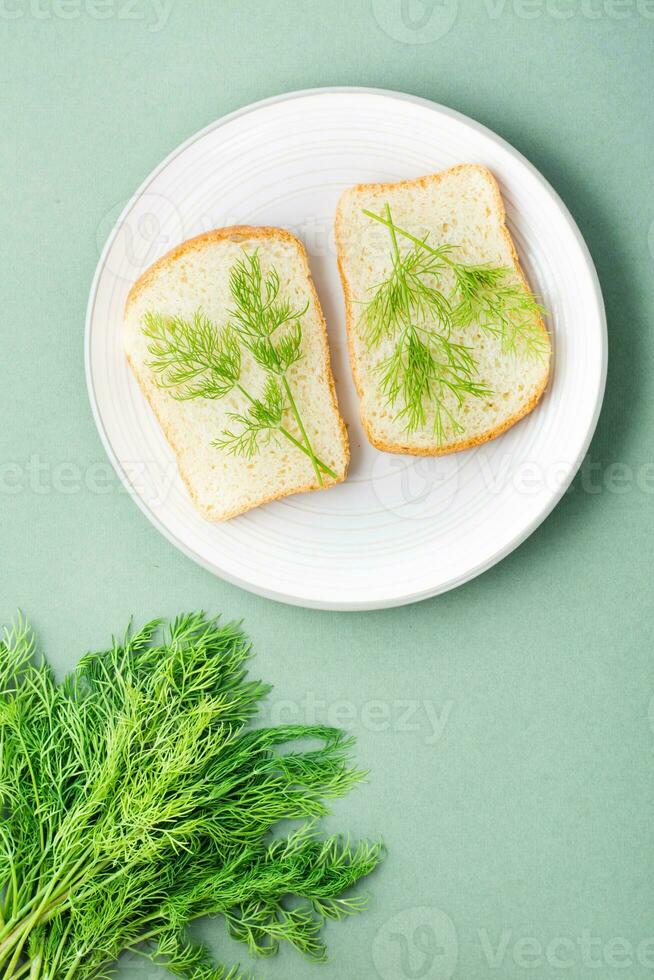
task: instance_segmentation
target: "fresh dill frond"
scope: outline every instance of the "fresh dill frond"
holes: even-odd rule
[[[448,404],[453,402],[460,408],[466,396],[481,397],[489,394],[488,388],[478,381],[476,362],[469,348],[451,340],[454,318],[450,299],[439,285],[439,278],[448,268],[451,247],[447,245],[430,252],[418,238],[404,257],[400,249],[390,207],[386,205],[386,221],[391,236],[393,266],[390,276],[374,289],[374,296],[365,309],[363,317],[365,337],[369,349],[376,349],[385,336],[393,342],[393,351],[378,364],[379,385],[389,404],[397,410],[396,418],[402,420],[409,434],[426,426],[430,409],[433,413],[433,433],[439,444],[443,441],[446,421],[456,433],[461,427]]]
[[[429,255],[419,245],[415,245],[403,258],[398,252],[393,252],[393,268],[389,277],[373,289],[375,294],[364,310],[365,336],[369,347],[376,348],[384,336],[393,336],[398,323],[424,322],[430,318],[441,325],[442,330],[448,334],[451,327],[452,313],[448,299],[428,278],[441,274],[446,267],[442,257]]]
[[[289,301],[280,297],[281,281],[274,266],[264,276],[257,251],[234,263],[229,275],[229,285],[234,307],[228,311],[229,323],[222,330],[198,310],[189,321],[179,316],[168,317],[152,312],[145,313],[143,333],[150,342],[148,348],[151,358],[147,365],[155,372],[160,386],[171,390],[173,397],[182,400],[197,398],[221,399],[236,389],[245,398],[245,411],[229,414],[230,419],[240,426],[239,430],[226,429],[210,444],[230,454],[251,458],[278,436],[285,438],[310,460],[319,484],[324,485],[323,474],[338,478],[333,469],[315,455],[288,378],[288,370],[302,358],[302,318],[310,307],[294,308]],[[256,394],[240,383],[242,350],[247,351],[265,374],[262,394]],[[287,411],[298,429],[294,435],[282,422]]]
[[[230,420],[240,426],[239,431],[224,430],[222,436],[215,440],[211,444],[232,454],[252,458],[259,450],[262,437],[267,443],[279,435],[286,406],[283,393],[279,383],[274,376],[268,376],[261,397],[252,400],[246,414],[236,413],[229,413]]]
[[[154,964],[165,968],[171,975],[196,980],[243,980],[237,968],[229,968],[217,965],[206,946],[197,944],[189,940],[183,930],[172,929],[158,937],[155,949],[149,952],[138,951],[144,958],[149,960]]]
[[[490,333],[501,338],[505,351],[537,358],[547,357],[549,347],[539,321],[547,312],[524,283],[516,280],[515,270],[508,267],[494,267],[489,264],[468,265],[459,263],[453,258],[457,247],[448,244],[433,248],[428,242],[428,235],[421,239],[393,223],[388,204],[384,217],[364,208],[365,215],[383,224],[388,228],[397,252],[397,235],[413,242],[413,249],[433,257],[441,266],[436,275],[450,269],[456,283],[448,299],[450,307],[450,327],[463,328],[475,324]]]
[[[279,299],[280,280],[276,269],[272,268],[264,278],[258,253],[254,252],[236,263],[230,273],[230,290],[236,306],[228,312],[244,346],[251,352],[258,364],[266,370],[282,376],[294,362],[300,359],[302,335],[301,318],[308,310],[308,302],[303,309],[294,309],[288,301]],[[279,329],[288,324],[292,324],[291,331],[276,342],[273,338]]]
[[[476,380],[476,364],[468,348],[453,342],[443,335],[410,324],[398,339],[390,356],[382,361],[378,367],[381,389],[392,406],[399,406],[397,417],[405,421],[407,432],[414,432],[427,424],[426,406],[430,405],[434,412],[433,432],[440,444],[444,433],[444,423],[447,419],[456,433],[462,429],[448,406],[453,397],[460,408],[466,396],[484,397],[490,394],[490,390]]]
[[[200,311],[196,311],[190,321],[178,316],[166,317],[149,312],[145,313],[143,333],[152,342],[147,346],[152,358],[147,365],[157,374],[160,386],[172,389],[173,397],[183,400],[199,397],[214,399],[221,399],[231,392],[239,380],[241,372],[241,354],[235,331],[229,327],[219,331],[213,322]]]
[[[459,435],[463,429],[455,413],[468,397],[485,398],[493,393],[479,376],[477,363],[472,349],[451,340],[454,331],[460,334],[473,325],[500,339],[504,352],[538,358],[546,356],[549,348],[540,323],[544,310],[523,283],[516,281],[515,270],[487,265],[465,265],[455,260],[456,247],[448,244],[432,248],[427,237],[421,238],[397,226],[393,220],[390,208],[386,203],[383,216],[365,209],[364,214],[386,226],[390,234],[392,270],[386,280],[373,287],[374,296],[366,303],[362,318],[364,338],[369,349],[375,350],[385,338],[394,342],[393,352],[377,365],[380,389],[410,433],[427,425],[429,409],[433,412],[433,432],[439,445],[445,440],[447,430]],[[399,237],[411,241],[410,250],[403,255],[399,246]]]
[[[456,279],[457,303],[453,311],[453,323],[458,329],[476,324],[483,330],[499,338],[506,353],[541,358],[547,355],[549,347],[540,322],[540,317],[546,314],[545,309],[522,283],[516,281],[514,270],[500,267],[496,268],[485,265],[464,265],[451,261],[450,266]]]
[[[156,620],[114,642],[106,650],[85,655],[74,672],[59,684],[43,657],[36,656],[33,635],[22,621],[0,639],[0,975],[5,980],[98,980],[111,976],[120,953],[131,950],[187,980],[244,980],[240,970],[221,965],[189,936],[188,925],[202,916],[222,916],[229,933],[258,955],[272,955],[283,941],[315,959],[325,959],[322,923],[360,910],[365,902],[348,890],[377,866],[384,852],[378,843],[352,845],[338,837],[320,838],[317,822],[329,809],[329,800],[344,796],[364,775],[350,763],[352,740],[333,728],[310,724],[255,728],[251,723],[269,686],[246,677],[250,646],[240,627],[190,612],[177,617],[167,628]],[[273,836],[281,820],[301,821],[299,828],[285,836]]]

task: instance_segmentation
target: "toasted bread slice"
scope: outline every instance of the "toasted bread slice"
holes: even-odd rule
[[[179,245],[147,270],[132,287],[126,303],[124,322],[124,345],[129,363],[176,456],[180,474],[199,510],[208,520],[221,521],[287,495],[330,486],[345,479],[349,461],[347,431],[339,414],[330,363],[326,325],[311,277],[304,245],[289,232],[276,228],[242,226],[217,229]],[[211,445],[226,430],[236,427],[229,413],[246,414],[249,405],[237,388],[221,399],[198,397],[178,401],[153,370],[149,342],[143,331],[146,313],[191,319],[199,310],[220,329],[226,326],[233,303],[228,280],[234,264],[257,251],[264,277],[273,267],[280,277],[280,299],[286,300],[296,309],[308,308],[302,317],[301,358],[290,366],[287,375],[299,412],[315,455],[333,470],[335,477],[322,472],[322,485],[317,478],[312,461],[285,438],[260,441],[253,456],[234,455]],[[242,359],[241,383],[259,398],[267,375],[245,350]],[[300,440],[301,434],[287,404],[282,422]]]
[[[372,351],[366,339],[363,313],[377,286],[389,277],[393,267],[388,229],[365,215],[364,208],[382,215],[388,203],[394,224],[433,246],[452,245],[457,262],[470,265],[485,264],[514,270],[514,284],[529,289],[505,221],[505,209],[495,177],[483,166],[464,164],[436,174],[396,183],[361,184],[344,191],[338,204],[335,226],[339,265],[344,292],[350,357],[359,398],[362,422],[371,444],[384,451],[421,455],[439,455],[466,449],[496,437],[533,410],[547,386],[551,348],[547,331],[538,312],[533,313],[533,328],[541,350],[539,356],[507,352],[500,339],[474,324],[453,335],[451,339],[472,349],[481,383],[493,393],[482,397],[468,395],[460,407],[452,395],[448,405],[458,425],[453,425],[445,413],[444,430],[437,439],[434,408],[427,410],[424,423],[411,432],[380,389],[379,366],[393,350],[393,338],[385,337]],[[412,243],[400,238],[400,247],[405,253]]]

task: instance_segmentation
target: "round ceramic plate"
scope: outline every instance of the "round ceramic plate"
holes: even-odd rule
[[[293,93],[250,106],[220,120],[182,145],[148,178],[118,218],[102,254],[91,291],[86,326],[86,362],[89,393],[98,429],[114,466],[143,512],[183,553],[221,577],[273,599],[327,609],[369,609],[402,604],[444,592],[476,576],[506,556],[540,524],[561,497],[582,460],[596,424],[605,383],[607,349],[605,316],[597,278],[589,253],[572,218],[551,187],[517,151],[487,129],[450,109],[416,98],[381,90],[333,89]],[[538,409],[503,436],[474,450],[437,459],[382,454],[369,445],[362,430],[347,356],[342,293],[337,268],[331,222],[341,190],[357,182],[403,180],[446,168],[463,161],[486,164],[501,182],[509,225],[530,281],[547,309],[555,349],[550,385]],[[304,240],[328,325],[340,407],[349,429],[352,459],[348,481],[326,492],[291,496],[220,525],[206,522],[196,512],[176,471],[173,454],[126,364],[121,345],[122,308],[131,283],[157,258],[179,242],[210,229],[235,223],[286,227]]]

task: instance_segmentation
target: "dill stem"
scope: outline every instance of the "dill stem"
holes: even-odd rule
[[[85,853],[80,860],[74,863],[67,875],[61,880],[53,879],[47,887],[40,890],[21,910],[19,915],[29,912],[27,916],[19,920],[17,924],[10,922],[7,926],[12,930],[0,940],[0,966],[13,949],[14,954],[10,963],[10,969],[15,969],[30,931],[41,921],[46,921],[56,909],[67,901],[73,887],[84,881],[84,876],[79,880],[71,885],[71,881],[81,869],[88,859]],[[34,911],[29,911],[40,899],[40,903]],[[11,977],[13,973],[9,973],[7,977]]]
[[[18,967],[24,945],[28,935],[22,934],[24,935],[18,937],[18,945],[15,949],[11,959],[5,976],[5,980],[11,980],[15,973]],[[34,923],[27,922],[26,926],[28,934],[33,924]]]
[[[385,204],[385,209],[387,217],[387,223],[390,230],[392,241],[396,265],[401,262],[401,257],[397,240],[395,226],[393,222],[390,207],[388,203]]]
[[[390,215],[390,208],[386,204],[387,217],[385,218],[367,209],[362,210],[365,215],[383,224],[389,228],[392,236],[396,255],[399,255],[396,235],[399,234],[424,248],[430,253],[435,255],[445,263],[451,266],[457,265],[445,256],[442,251],[427,244],[425,240],[406,231],[394,224]]]
[[[83,952],[79,951],[76,958],[67,972],[63,980],[70,980],[78,970],[81,961],[82,953]]]
[[[318,461],[312,448],[306,431],[302,421],[293,396],[290,386],[285,375],[282,375],[282,381],[290,402],[291,408],[301,432],[306,446],[309,452],[314,470],[320,486],[324,486],[324,482],[318,466]]]
[[[280,433],[292,443],[297,448],[310,458],[314,466],[314,470],[318,465],[318,468],[334,479],[338,478],[336,473],[325,463],[315,456],[311,448],[301,423],[297,414],[297,408],[294,413],[307,441],[307,445],[304,445],[297,439],[283,426],[279,429]],[[254,405],[255,399],[240,383],[236,383],[238,388],[249,400]],[[323,485],[323,481],[318,473],[317,474],[320,484]],[[284,382],[288,391],[288,385],[284,377]]]
[[[29,962],[27,962],[17,970],[15,970],[10,974],[5,977],[5,980],[20,980],[20,978],[25,976],[31,970],[32,966]]]
[[[36,805],[36,812],[40,810],[40,803],[39,790],[31,760],[30,755],[25,744],[22,732],[18,730],[18,737],[22,746],[34,792],[34,796]],[[42,852],[45,848],[45,842],[43,826],[40,822],[39,827],[39,833],[41,848]]]

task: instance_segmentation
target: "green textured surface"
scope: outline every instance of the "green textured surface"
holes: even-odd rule
[[[255,671],[276,684],[272,713],[345,722],[359,737],[359,760],[371,769],[371,781],[339,806],[333,823],[387,839],[391,856],[371,883],[370,912],[327,931],[333,963],[319,968],[290,953],[257,965],[258,977],[379,979],[654,977],[653,712],[651,569],[654,556],[653,367],[654,177],[654,4],[645,0],[565,0],[513,3],[491,0],[406,6],[414,24],[402,22],[402,0],[285,0],[165,2],[161,18],[151,0],[0,0],[2,103],[0,198],[3,220],[0,469],[0,615],[6,621],[19,605],[32,617],[59,672],[124,625],[132,613],[139,619],[197,606],[244,619],[258,651]],[[421,605],[381,613],[325,614],[276,605],[220,582],[174,551],[112,479],[91,418],[83,370],[83,328],[88,289],[110,219],[150,170],[182,140],[228,111],[260,98],[298,88],[338,84],[382,86],[432,98],[474,117],[513,143],[543,172],[568,204],[590,246],[605,291],[611,346],[607,398],[585,472],[545,524],[512,557],[464,588]],[[214,922],[203,929],[233,959],[248,960]],[[130,960],[122,977],[160,975]]]

